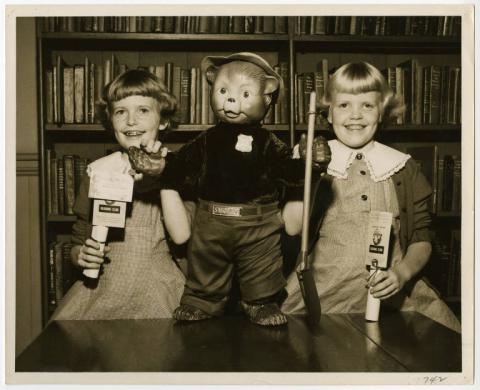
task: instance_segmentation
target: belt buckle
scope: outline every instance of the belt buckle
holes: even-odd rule
[[[221,216],[225,216],[240,217],[241,215],[240,213],[241,209],[240,207],[228,206],[223,206],[213,205],[212,208],[212,214],[214,215]]]

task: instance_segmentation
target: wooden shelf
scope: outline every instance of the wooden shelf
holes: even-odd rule
[[[76,133],[98,133],[108,135],[110,135],[110,133],[104,129],[101,124],[46,124],[44,128],[48,132]],[[173,131],[188,132],[199,132],[204,131],[215,125],[211,124],[207,125],[191,124],[181,124]],[[289,127],[288,124],[269,124],[262,127],[272,131],[288,131]]]
[[[109,33],[87,32],[44,32],[40,34],[40,38],[55,40],[139,40],[144,40],[195,41],[244,41],[288,41],[289,37],[288,34],[176,34],[154,33]]]
[[[420,132],[427,132],[431,133],[438,132],[461,132],[461,125],[409,125],[398,125],[388,126],[380,131],[387,132],[413,132],[411,131]],[[301,131],[307,131],[307,124],[296,124],[295,126],[296,130]],[[316,130],[323,131],[328,131],[330,130],[317,124]]]
[[[317,50],[321,47],[322,51],[349,52],[406,52],[417,53],[419,52],[437,54],[441,53],[460,54],[461,42],[459,37],[414,36],[362,36],[340,35],[298,35],[293,38],[299,51],[306,51]]]

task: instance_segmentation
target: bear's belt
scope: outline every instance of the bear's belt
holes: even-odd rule
[[[263,205],[248,205],[228,204],[212,202],[201,200],[199,200],[199,207],[203,210],[207,211],[213,215],[222,216],[234,217],[251,216],[257,216],[261,215],[278,210],[278,202],[271,203]]]

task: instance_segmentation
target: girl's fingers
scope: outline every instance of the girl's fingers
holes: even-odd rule
[[[161,150],[161,155],[164,159],[167,156],[168,152],[168,148],[166,147],[162,147]]]
[[[382,295],[384,291],[388,289],[392,286],[396,287],[390,279],[386,279],[378,283],[373,287],[371,289],[372,294],[376,294],[381,293]]]
[[[134,181],[139,181],[143,179],[143,174],[141,173],[136,173],[133,175]]]
[[[397,287],[393,285],[390,286],[384,290],[375,294],[374,292],[373,296],[376,298],[382,299],[386,299],[393,295],[397,293],[398,291]]]
[[[377,272],[374,276],[370,278],[369,282],[369,286],[372,287],[374,287],[381,282],[387,278],[389,276],[383,271],[377,271]]]
[[[160,149],[162,144],[161,142],[157,140],[158,141],[153,142],[152,149],[151,153],[157,153]]]

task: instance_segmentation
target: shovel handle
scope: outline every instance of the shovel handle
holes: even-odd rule
[[[303,209],[302,224],[301,246],[302,262],[300,265],[300,269],[308,269],[307,258],[307,252],[309,237],[308,238],[309,226],[310,194],[311,190],[312,164],[312,152],[314,135],[316,108],[316,93],[311,91],[310,98],[308,116],[308,123],[305,166],[304,187]]]

